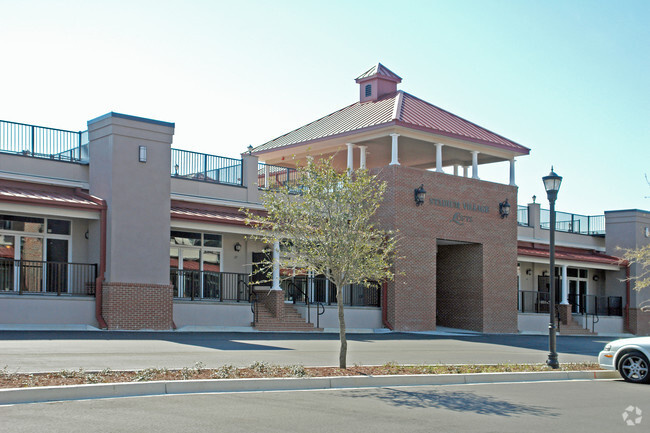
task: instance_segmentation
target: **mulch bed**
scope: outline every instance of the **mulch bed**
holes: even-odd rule
[[[151,368],[135,371],[115,371],[108,369],[102,371],[64,370],[58,372],[26,374],[9,372],[7,366],[0,371],[0,389],[28,387],[73,385],[86,384],[155,381],[166,380],[228,379],[239,378],[272,378],[305,377],[358,376],[422,374],[455,374],[474,373],[551,371],[545,364],[507,364],[485,365],[401,365],[390,363],[380,366],[362,366],[356,365],[343,369],[332,367],[305,367],[301,365],[280,366],[263,362],[256,362],[247,367],[235,367],[231,365],[225,365],[218,368],[205,368],[200,362],[193,366],[175,370],[160,368]],[[600,370],[597,363],[577,363],[575,364],[561,364],[561,371]]]

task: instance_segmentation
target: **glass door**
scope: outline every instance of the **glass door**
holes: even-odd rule
[[[0,291],[16,291],[15,283],[18,270],[15,264],[15,237],[8,235],[0,235]]]
[[[43,292],[43,267],[44,263],[43,258],[43,238],[39,237],[35,237],[21,236],[20,263],[20,292]]]
[[[68,293],[68,240],[62,239],[47,239],[46,244],[46,255],[47,259],[46,270],[46,291],[60,293]]]

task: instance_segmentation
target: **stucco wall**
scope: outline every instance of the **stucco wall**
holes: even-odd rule
[[[35,324],[70,325],[77,324],[98,327],[95,317],[95,297],[84,297],[29,295],[13,295],[3,294],[0,298],[0,324]]]
[[[178,328],[185,326],[217,326],[240,327],[251,327],[252,318],[252,314],[249,303],[224,303],[204,301],[198,302],[174,300],[173,307],[173,314],[174,322]]]
[[[344,310],[346,329],[379,329],[384,327],[382,323],[382,314],[380,308],[360,307],[345,307]],[[338,310],[336,305],[325,306],[325,313],[318,318],[320,328],[339,328],[338,315]],[[296,310],[307,320],[307,307],[303,304],[295,304]],[[310,308],[311,321],[316,327],[317,319],[316,307],[312,305]]]

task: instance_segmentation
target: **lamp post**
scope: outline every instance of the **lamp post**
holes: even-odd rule
[[[549,327],[549,353],[547,363],[548,366],[554,369],[559,368],[558,355],[556,351],[556,336],[555,313],[555,234],[556,217],[555,210],[555,203],[562,179],[562,177],[553,172],[553,166],[550,173],[542,179],[545,187],[550,205],[550,269],[549,276],[550,280],[549,289],[550,294],[549,307],[550,320]]]

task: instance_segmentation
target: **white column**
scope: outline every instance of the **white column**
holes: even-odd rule
[[[463,175],[466,179],[469,175],[469,166],[463,166]]]
[[[399,134],[394,133],[389,135],[392,137],[392,144],[391,161],[389,165],[400,165],[400,164],[398,160],[398,140]]]
[[[264,186],[266,190],[267,188],[268,190],[269,186],[270,168],[268,164],[265,164],[264,173]]]
[[[280,276],[279,272],[280,262],[280,250],[279,241],[274,241],[273,248],[273,258],[272,281],[272,290],[283,290],[280,286]]]
[[[354,148],[354,144],[352,143],[346,143],[348,149],[347,152],[347,168],[349,172],[354,170],[354,154],[353,152]]]
[[[510,160],[510,180],[509,184],[512,186],[516,186],[515,179],[515,160],[514,158]]]
[[[437,143],[435,144],[436,148],[436,172],[443,172],[442,163],[442,150],[443,144],[441,143]]]
[[[360,150],[360,168],[362,169],[366,169],[366,154],[367,146],[359,146]]]
[[[472,178],[475,179],[480,179],[478,175],[478,154],[481,152],[476,151],[472,151]]]
[[[562,265],[561,276],[561,304],[565,305],[569,303],[568,300],[568,291],[567,270],[567,265]]]
[[[454,176],[458,176],[459,174],[459,168],[460,168],[459,164],[454,164],[453,168],[453,172]]]

